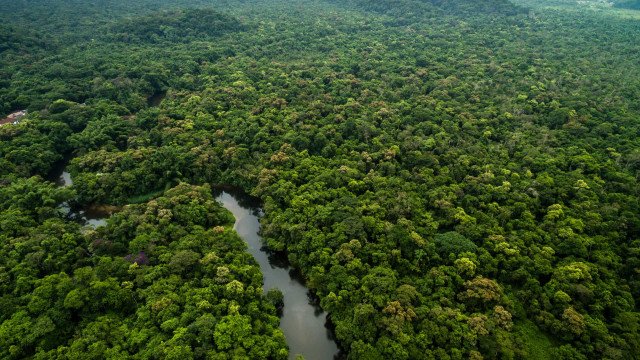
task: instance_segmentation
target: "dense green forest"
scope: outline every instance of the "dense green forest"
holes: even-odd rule
[[[328,313],[342,354],[350,359],[640,359],[640,73],[640,14],[637,1],[507,0],[297,0],[293,1],[119,0],[0,0],[0,117],[22,109],[29,113],[19,124],[0,125],[0,359],[285,359],[289,356],[284,334],[278,327],[278,292],[263,295],[261,271],[232,227],[234,218],[211,196],[214,185],[234,185],[262,200],[262,234],[270,250],[285,253]],[[102,228],[85,227],[63,210],[62,205],[106,204],[124,206]],[[65,164],[73,179],[73,187],[58,187],[52,181]]]

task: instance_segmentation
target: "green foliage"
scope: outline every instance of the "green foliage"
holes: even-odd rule
[[[38,358],[65,357],[97,358],[105,355],[156,357],[189,356],[201,358],[217,351],[242,351],[257,359],[285,359],[287,352],[273,304],[261,294],[261,277],[257,266],[245,252],[245,244],[228,227],[233,221],[232,217],[214,201],[208,188],[181,184],[149,203],[129,206],[113,217],[106,228],[83,233],[59,220],[46,222],[23,237],[16,237],[14,241],[20,241],[24,259],[10,256],[9,232],[3,232],[7,243],[3,249],[3,269],[13,268],[12,272],[29,270],[23,267],[38,258],[44,266],[41,270],[25,273],[3,287],[3,301],[11,307],[3,307],[0,328],[0,353],[3,358],[19,358],[30,355]],[[222,266],[227,269],[227,276],[222,281],[214,279]],[[60,227],[57,239],[49,229],[54,225]],[[21,291],[8,293],[10,286]],[[30,202],[35,208],[43,208],[38,203]]]
[[[477,247],[474,243],[462,235],[456,232],[449,232],[445,233],[437,234],[434,239],[437,251],[443,256],[447,256],[451,254],[457,255],[463,253],[468,252],[472,253],[476,251]]]
[[[230,16],[216,12],[210,9],[187,9],[156,13],[138,18],[127,20],[115,25],[112,30],[114,40],[137,43],[155,43],[167,41],[172,42],[186,42],[221,36],[225,34],[243,30],[243,27],[238,20]]]
[[[283,305],[284,307],[283,298],[284,296],[280,290],[275,288],[272,288],[267,292],[265,296],[267,300],[271,302],[273,306],[277,309],[282,309]]]
[[[516,335],[516,339],[524,344],[525,344],[524,354],[526,358],[536,360],[552,360],[553,344],[549,338],[535,326],[535,324],[529,321],[522,321],[524,322],[514,324],[514,331]]]
[[[351,359],[542,358],[577,359],[633,359],[639,353],[640,249],[639,151],[640,25],[634,11],[615,9],[598,2],[518,0],[529,8],[503,1],[421,1],[219,2],[213,11],[208,1],[186,0],[109,1],[109,6],[95,6],[81,0],[58,0],[59,6],[40,0],[0,4],[0,102],[0,114],[29,108],[29,115],[19,124],[0,128],[0,358],[287,358],[287,348],[276,317],[283,295],[274,290],[262,296],[262,275],[231,227],[233,220],[213,199],[205,183],[237,185],[263,199],[262,233],[269,247],[286,253],[330,316],[338,343]],[[102,228],[89,230],[66,218],[59,207],[62,202],[128,204]],[[57,189],[45,180],[65,157],[75,183],[70,189]],[[633,3],[620,1],[614,6],[633,7]],[[161,103],[147,101],[162,93]]]

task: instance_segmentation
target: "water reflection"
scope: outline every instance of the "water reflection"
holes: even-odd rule
[[[60,175],[56,180],[56,185],[60,187],[67,187],[72,185],[73,183],[69,172],[65,171],[63,171]]]
[[[331,332],[325,325],[327,321],[326,315],[319,307],[313,297],[305,286],[302,278],[295,270],[290,267],[284,256],[271,253],[264,247],[259,233],[260,229],[259,218],[261,211],[258,201],[240,193],[226,189],[218,193],[216,198],[226,208],[233,213],[235,220],[234,229],[247,244],[248,250],[257,261],[264,276],[264,292],[276,287],[284,294],[284,305],[280,325],[286,337],[290,350],[290,359],[295,359],[296,355],[302,354],[306,360],[330,360],[338,356],[338,349]]]
[[[106,206],[88,206],[78,210],[74,210],[68,202],[65,202],[60,205],[60,210],[67,216],[72,219],[80,221],[86,225],[95,228],[106,225],[109,217],[113,212],[115,208]],[[55,180],[56,185],[60,187],[66,187],[74,185],[69,172],[65,171],[63,168],[59,176]]]

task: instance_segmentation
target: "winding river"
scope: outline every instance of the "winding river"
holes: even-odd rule
[[[284,332],[290,351],[289,359],[294,359],[299,355],[303,355],[306,360],[332,360],[340,357],[340,353],[331,331],[326,327],[327,319],[326,315],[313,300],[303,281],[289,265],[286,259],[270,253],[263,246],[262,239],[259,234],[260,228],[259,218],[261,214],[260,206],[254,199],[241,192],[229,190],[219,191],[215,199],[235,216],[234,229],[248,246],[248,252],[252,254],[258,264],[263,275],[265,293],[272,288],[277,288],[282,292],[284,305],[280,322],[280,327]],[[109,212],[100,211],[100,207],[86,207],[78,211],[73,211],[66,203],[61,206],[72,217],[82,220],[84,224],[94,227],[106,226],[106,219],[110,216]],[[57,185],[63,187],[72,185],[73,183],[69,173],[62,168],[56,178]]]
[[[313,304],[309,291],[286,261],[270,254],[263,246],[262,240],[259,234],[260,227],[259,218],[261,211],[260,206],[251,198],[238,192],[226,190],[220,193],[216,198],[220,203],[234,215],[235,219],[234,229],[248,245],[248,250],[259,264],[264,280],[264,291],[274,288],[280,289],[284,296],[284,306],[280,326],[284,333],[290,349],[289,359],[295,359],[297,355],[303,355],[306,360],[331,360],[338,356],[339,351],[331,332],[325,325],[327,321],[326,315],[318,306]]]

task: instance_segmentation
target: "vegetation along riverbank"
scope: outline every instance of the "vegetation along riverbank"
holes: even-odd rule
[[[256,0],[99,0],[0,0],[0,120],[20,112],[21,119],[0,126],[0,359],[295,359],[294,335],[285,335],[287,305],[271,286],[259,260],[239,235],[253,228],[269,252],[285,253],[298,285],[305,285],[330,321],[329,338],[323,320],[308,322],[328,353],[351,359],[637,359],[640,355],[640,55],[640,14],[636,1],[562,0]],[[263,215],[241,229],[208,184],[227,184],[260,199]],[[64,204],[80,209],[92,204],[107,205],[113,214],[96,228],[65,215]],[[72,186],[59,186],[51,179],[64,163]]]

